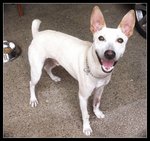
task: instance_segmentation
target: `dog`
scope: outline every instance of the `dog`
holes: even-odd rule
[[[34,19],[32,23],[32,33],[33,39],[29,47],[28,52],[28,57],[31,71],[30,92],[30,103],[32,107],[36,107],[38,103],[35,93],[35,86],[38,82],[41,76],[42,71],[43,67],[50,77],[50,78],[56,82],[60,81],[61,79],[60,77],[56,76],[52,73],[52,69],[60,65],[74,78],[78,81],[79,89],[78,94],[83,123],[83,133],[88,136],[92,133],[92,131],[89,120],[89,116],[87,108],[87,102],[89,97],[94,90],[93,107],[93,111],[97,118],[104,118],[103,112],[99,109],[101,96],[104,88],[109,82],[111,78],[112,72],[119,59],[123,56],[126,46],[129,37],[133,34],[135,23],[135,12],[131,9],[122,19],[120,23],[117,28],[110,28],[106,27],[106,24],[102,13],[99,7],[95,6],[92,11],[90,21],[90,29],[93,35],[93,42],[86,41],[80,40],[80,39],[61,32],[50,30],[39,31],[39,27],[42,22],[38,19]],[[45,60],[50,58],[50,62],[45,64]]]

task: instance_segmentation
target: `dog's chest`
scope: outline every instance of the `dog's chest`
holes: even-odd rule
[[[107,85],[109,82],[111,78],[111,75],[104,78],[100,79],[96,82],[96,88]]]

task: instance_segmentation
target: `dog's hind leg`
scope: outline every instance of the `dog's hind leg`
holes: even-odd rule
[[[97,118],[104,118],[105,116],[101,110],[100,112],[99,106],[100,108],[100,103],[101,97],[104,87],[102,87],[104,86],[100,87],[96,89],[95,90],[93,101],[93,111],[95,114]]]
[[[38,101],[35,94],[35,86],[38,82],[40,78],[42,73],[42,69],[43,65],[38,62],[38,67],[36,67],[31,65],[31,74],[30,89],[30,103],[32,107],[36,107],[38,103]]]
[[[45,61],[45,58],[44,58],[37,53],[39,55],[32,55],[34,50],[31,49],[33,48],[29,48],[29,52],[28,54],[30,66],[30,72],[31,76],[30,87],[30,103],[32,107],[36,107],[38,103],[38,101],[35,94],[35,87],[38,82],[40,78],[42,73],[42,69]]]
[[[53,81],[57,82],[61,81],[61,78],[57,76],[52,73],[52,69],[53,69],[57,66],[59,66],[58,62],[56,60],[52,59],[48,62],[47,62],[45,66],[44,67],[45,70],[50,77]]]

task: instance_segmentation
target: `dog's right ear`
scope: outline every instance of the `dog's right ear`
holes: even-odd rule
[[[104,18],[102,13],[98,6],[95,6],[93,9],[91,16],[90,23],[90,29],[92,33],[96,33],[95,32],[100,30],[105,26],[106,26]]]

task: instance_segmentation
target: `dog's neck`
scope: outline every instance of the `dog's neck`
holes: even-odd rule
[[[88,76],[88,74],[92,76],[93,78],[97,79],[101,79],[106,77],[112,74],[110,73],[105,73],[103,72],[100,64],[95,51],[93,44],[92,45],[87,51],[85,61],[85,66],[84,70],[87,74]]]

